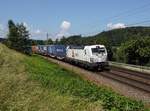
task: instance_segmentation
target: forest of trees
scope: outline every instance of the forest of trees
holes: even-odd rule
[[[9,20],[8,23],[8,31],[7,38],[4,42],[8,47],[14,49],[18,51],[26,54],[30,54],[31,52],[31,40],[29,38],[29,34],[30,36],[29,32],[23,24],[23,23],[18,24],[20,23],[15,24],[12,20]]]
[[[52,39],[49,38],[48,40],[35,40],[31,39],[32,45],[47,45],[54,44],[54,41],[53,43]]]

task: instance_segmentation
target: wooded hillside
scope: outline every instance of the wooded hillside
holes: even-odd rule
[[[128,28],[120,29],[116,29],[108,31],[104,31],[96,35],[87,37],[83,37],[80,35],[71,36],[67,38],[63,37],[60,41],[60,43],[69,45],[70,44],[81,45],[102,43],[101,44],[107,45],[108,42],[110,44],[108,45],[115,46],[120,46],[121,44],[122,43],[129,40],[134,39],[146,37],[150,37],[150,27],[126,27]]]

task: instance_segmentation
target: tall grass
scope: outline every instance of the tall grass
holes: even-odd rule
[[[89,82],[84,80],[78,76],[73,73],[61,68],[56,64],[52,63],[50,63],[42,58],[37,56],[34,56],[30,58],[25,59],[28,72],[29,70],[30,76],[31,78],[35,80],[40,81],[43,86],[49,89],[53,89],[57,91],[62,95],[70,95],[81,98],[85,99],[89,102],[93,102],[100,101],[101,104],[105,110],[122,111],[142,111],[144,110],[144,106],[142,102],[135,101],[120,95],[107,88],[103,87],[99,87]]]

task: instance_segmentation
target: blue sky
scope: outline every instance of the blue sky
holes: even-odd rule
[[[125,25],[134,23],[146,20],[150,20],[150,1],[148,0],[0,0],[0,38],[5,32],[6,34],[7,24],[8,20],[11,19],[15,21],[16,22],[23,22],[28,28],[34,39],[45,39],[46,37],[46,32],[48,32],[51,38],[61,37],[62,35],[66,35],[66,36],[74,34],[90,35],[95,34],[104,30],[106,30],[114,28],[120,26],[120,27],[124,27]],[[150,25],[150,23],[148,24],[140,24],[143,25]],[[115,19],[114,16],[119,16]]]

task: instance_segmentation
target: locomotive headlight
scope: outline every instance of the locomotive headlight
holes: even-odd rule
[[[92,62],[94,62],[94,58],[90,58],[90,62],[94,63]]]
[[[90,62],[94,63],[99,61],[98,60],[97,58],[96,58],[90,58]]]

